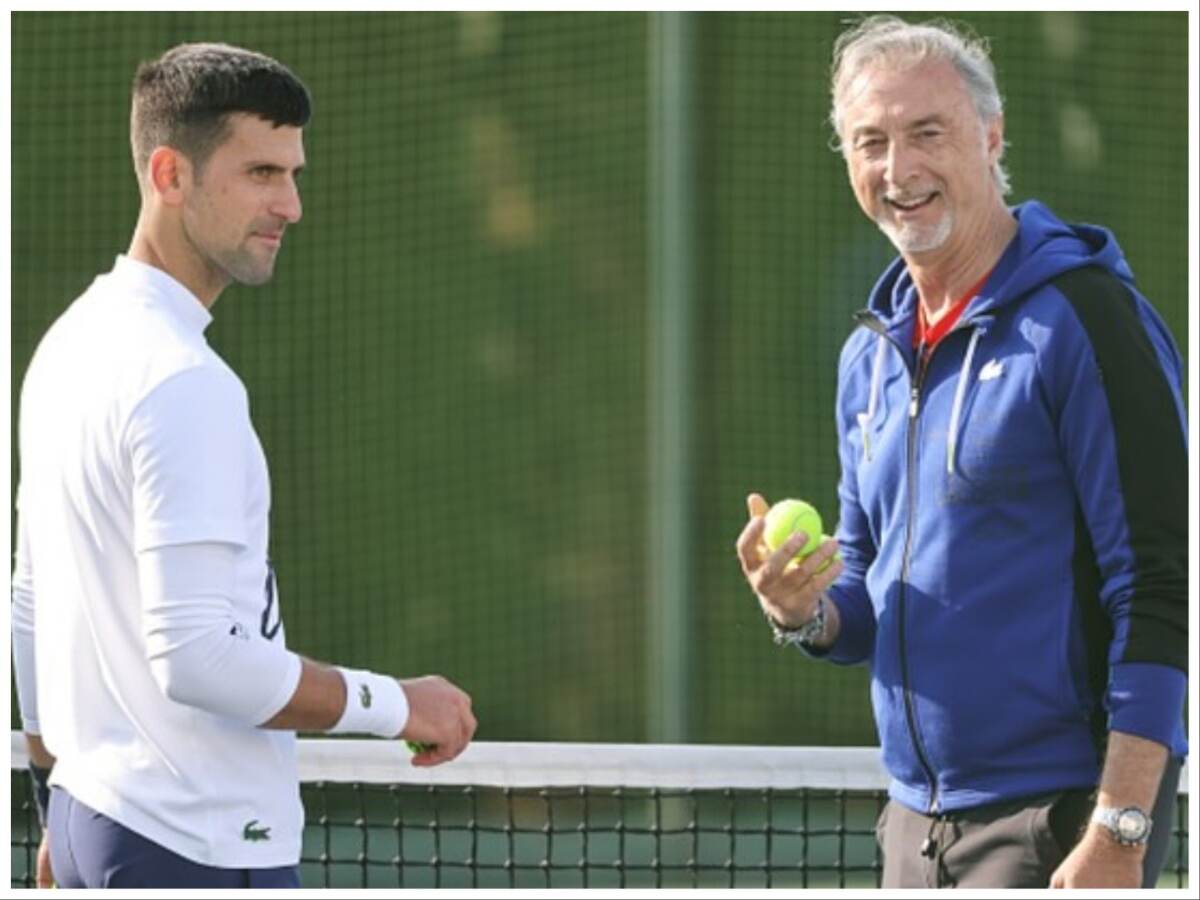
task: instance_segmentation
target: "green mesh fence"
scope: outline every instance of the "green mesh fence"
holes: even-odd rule
[[[268,287],[228,289],[217,305],[209,340],[245,380],[273,476],[272,548],[292,647],[314,657],[399,673],[444,672],[473,693],[484,740],[644,741],[653,648],[647,647],[648,293],[651,17],[644,14],[413,13],[406,14],[72,13],[12,15],[12,398],[37,340],[55,316],[126,248],[138,207],[127,147],[128,86],[137,63],[182,40],[219,40],[263,50],[292,66],[314,92],[316,116],[306,132],[305,209]],[[836,453],[832,411],[837,353],[869,286],[891,254],[885,239],[858,212],[826,129],[828,56],[841,14],[701,14],[694,42],[697,264],[695,372],[692,490],[692,725],[687,739],[706,743],[873,743],[864,672],[809,663],[772,645],[732,553],[748,490],[807,497],[835,519]],[[1186,354],[1187,21],[1184,14],[1011,13],[964,16],[991,39],[1006,108],[1015,200],[1039,197],[1065,217],[1111,226]]]

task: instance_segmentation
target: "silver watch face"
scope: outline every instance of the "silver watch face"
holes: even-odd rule
[[[1132,807],[1120,810],[1117,817],[1116,828],[1118,834],[1123,841],[1138,842],[1144,839],[1149,830],[1149,821],[1146,815],[1140,810]]]

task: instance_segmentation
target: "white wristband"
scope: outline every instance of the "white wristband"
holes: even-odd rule
[[[407,698],[399,682],[394,678],[367,671],[336,667],[346,685],[347,697],[344,711],[338,722],[327,732],[332,734],[361,733],[387,738],[396,738],[406,725],[409,712]]]

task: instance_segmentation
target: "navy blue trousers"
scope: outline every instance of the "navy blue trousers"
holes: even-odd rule
[[[300,888],[299,871],[296,865],[265,869],[227,869],[198,864],[174,853],[128,829],[77,800],[67,791],[56,787],[51,790],[48,824],[51,865],[56,885],[61,888]]]

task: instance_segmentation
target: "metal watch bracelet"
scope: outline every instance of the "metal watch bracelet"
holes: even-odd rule
[[[806,623],[794,628],[789,628],[779,623],[767,613],[766,618],[772,630],[774,643],[781,646],[793,645],[812,645],[824,634],[826,622],[826,597],[823,592],[818,598],[816,609],[813,616]]]

